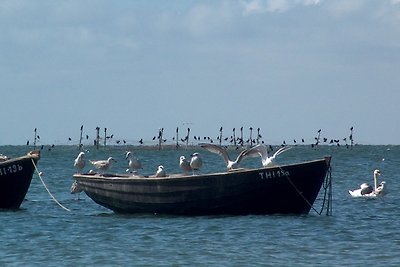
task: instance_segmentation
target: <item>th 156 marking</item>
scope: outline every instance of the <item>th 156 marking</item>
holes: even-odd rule
[[[23,170],[23,167],[21,165],[17,164],[15,164],[5,167],[1,167],[0,170],[0,176],[7,175],[7,174],[11,174],[19,172]]]
[[[289,171],[279,170],[275,171],[271,171],[261,172],[259,173],[260,177],[262,180],[278,178],[286,176],[290,176],[290,175]]]

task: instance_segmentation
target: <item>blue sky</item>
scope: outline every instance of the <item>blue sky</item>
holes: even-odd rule
[[[77,143],[80,126],[84,125],[85,134],[94,137],[96,127],[106,128],[113,137],[135,143],[140,139],[150,140],[162,127],[167,138],[173,137],[178,126],[183,134],[189,126],[193,135],[217,137],[221,125],[226,136],[231,135],[233,128],[260,128],[265,142],[273,144],[304,138],[311,143],[320,128],[322,137],[340,139],[348,136],[353,125],[355,142],[363,144],[399,144],[400,56],[400,0],[371,1],[367,0],[292,0],[170,1],[115,1],[95,0],[59,1],[1,0],[0,5],[0,83],[2,124],[0,134],[0,145],[17,145],[33,139],[33,129],[37,128],[43,144],[66,144],[69,136]]]

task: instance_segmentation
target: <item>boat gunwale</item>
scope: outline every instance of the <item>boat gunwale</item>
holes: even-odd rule
[[[0,165],[4,165],[25,160],[33,159],[33,160],[37,161],[41,158],[40,157],[39,155],[31,154],[32,155],[28,155],[20,156],[21,157],[10,158],[6,160],[2,161],[0,161]]]
[[[282,165],[267,167],[254,168],[250,169],[246,168],[241,168],[229,171],[222,172],[204,173],[193,175],[175,174],[171,174],[165,177],[156,177],[151,175],[149,176],[123,174],[113,173],[108,174],[94,173],[77,173],[73,175],[74,179],[84,178],[85,179],[91,179],[101,181],[101,180],[106,181],[110,180],[115,181],[144,181],[142,180],[151,181],[162,181],[182,179],[195,179],[217,177],[228,176],[232,174],[245,174],[258,171],[261,171],[279,168],[288,168],[299,165],[308,164],[325,161],[328,168],[331,160],[331,156],[326,156],[326,157],[318,159],[301,162]]]

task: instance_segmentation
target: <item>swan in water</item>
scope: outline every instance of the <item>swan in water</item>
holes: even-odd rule
[[[231,170],[237,169],[239,166],[239,164],[245,157],[246,150],[243,150],[237,157],[234,161],[230,159],[229,155],[226,150],[226,149],[220,146],[212,144],[200,144],[201,147],[213,153],[215,153],[221,156],[224,160],[228,171]]]
[[[260,156],[261,158],[263,167],[271,167],[279,165],[276,162],[276,157],[286,151],[292,148],[287,146],[282,147],[279,149],[271,156],[268,155],[268,151],[266,146],[262,144],[257,145],[245,151],[245,152],[243,156],[244,157],[250,156],[248,157]]]
[[[353,197],[367,197],[365,198],[372,197],[382,196],[387,193],[387,189],[385,187],[386,182],[382,181],[378,186],[377,183],[377,177],[381,175],[381,174],[380,170],[376,169],[373,174],[374,183],[374,187],[373,187],[367,183],[365,183],[361,184],[359,189],[351,190],[349,190],[349,194]]]

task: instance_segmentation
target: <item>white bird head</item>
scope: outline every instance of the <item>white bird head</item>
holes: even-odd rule
[[[79,153],[77,158],[80,159],[82,159],[84,157],[85,153],[83,152],[81,152]]]
[[[132,156],[132,152],[131,151],[127,151],[125,155],[126,159],[128,159]]]
[[[380,170],[376,169],[374,172],[374,175],[379,175],[377,176],[381,175],[381,174]]]
[[[117,162],[114,158],[110,157],[106,160],[109,162]]]

